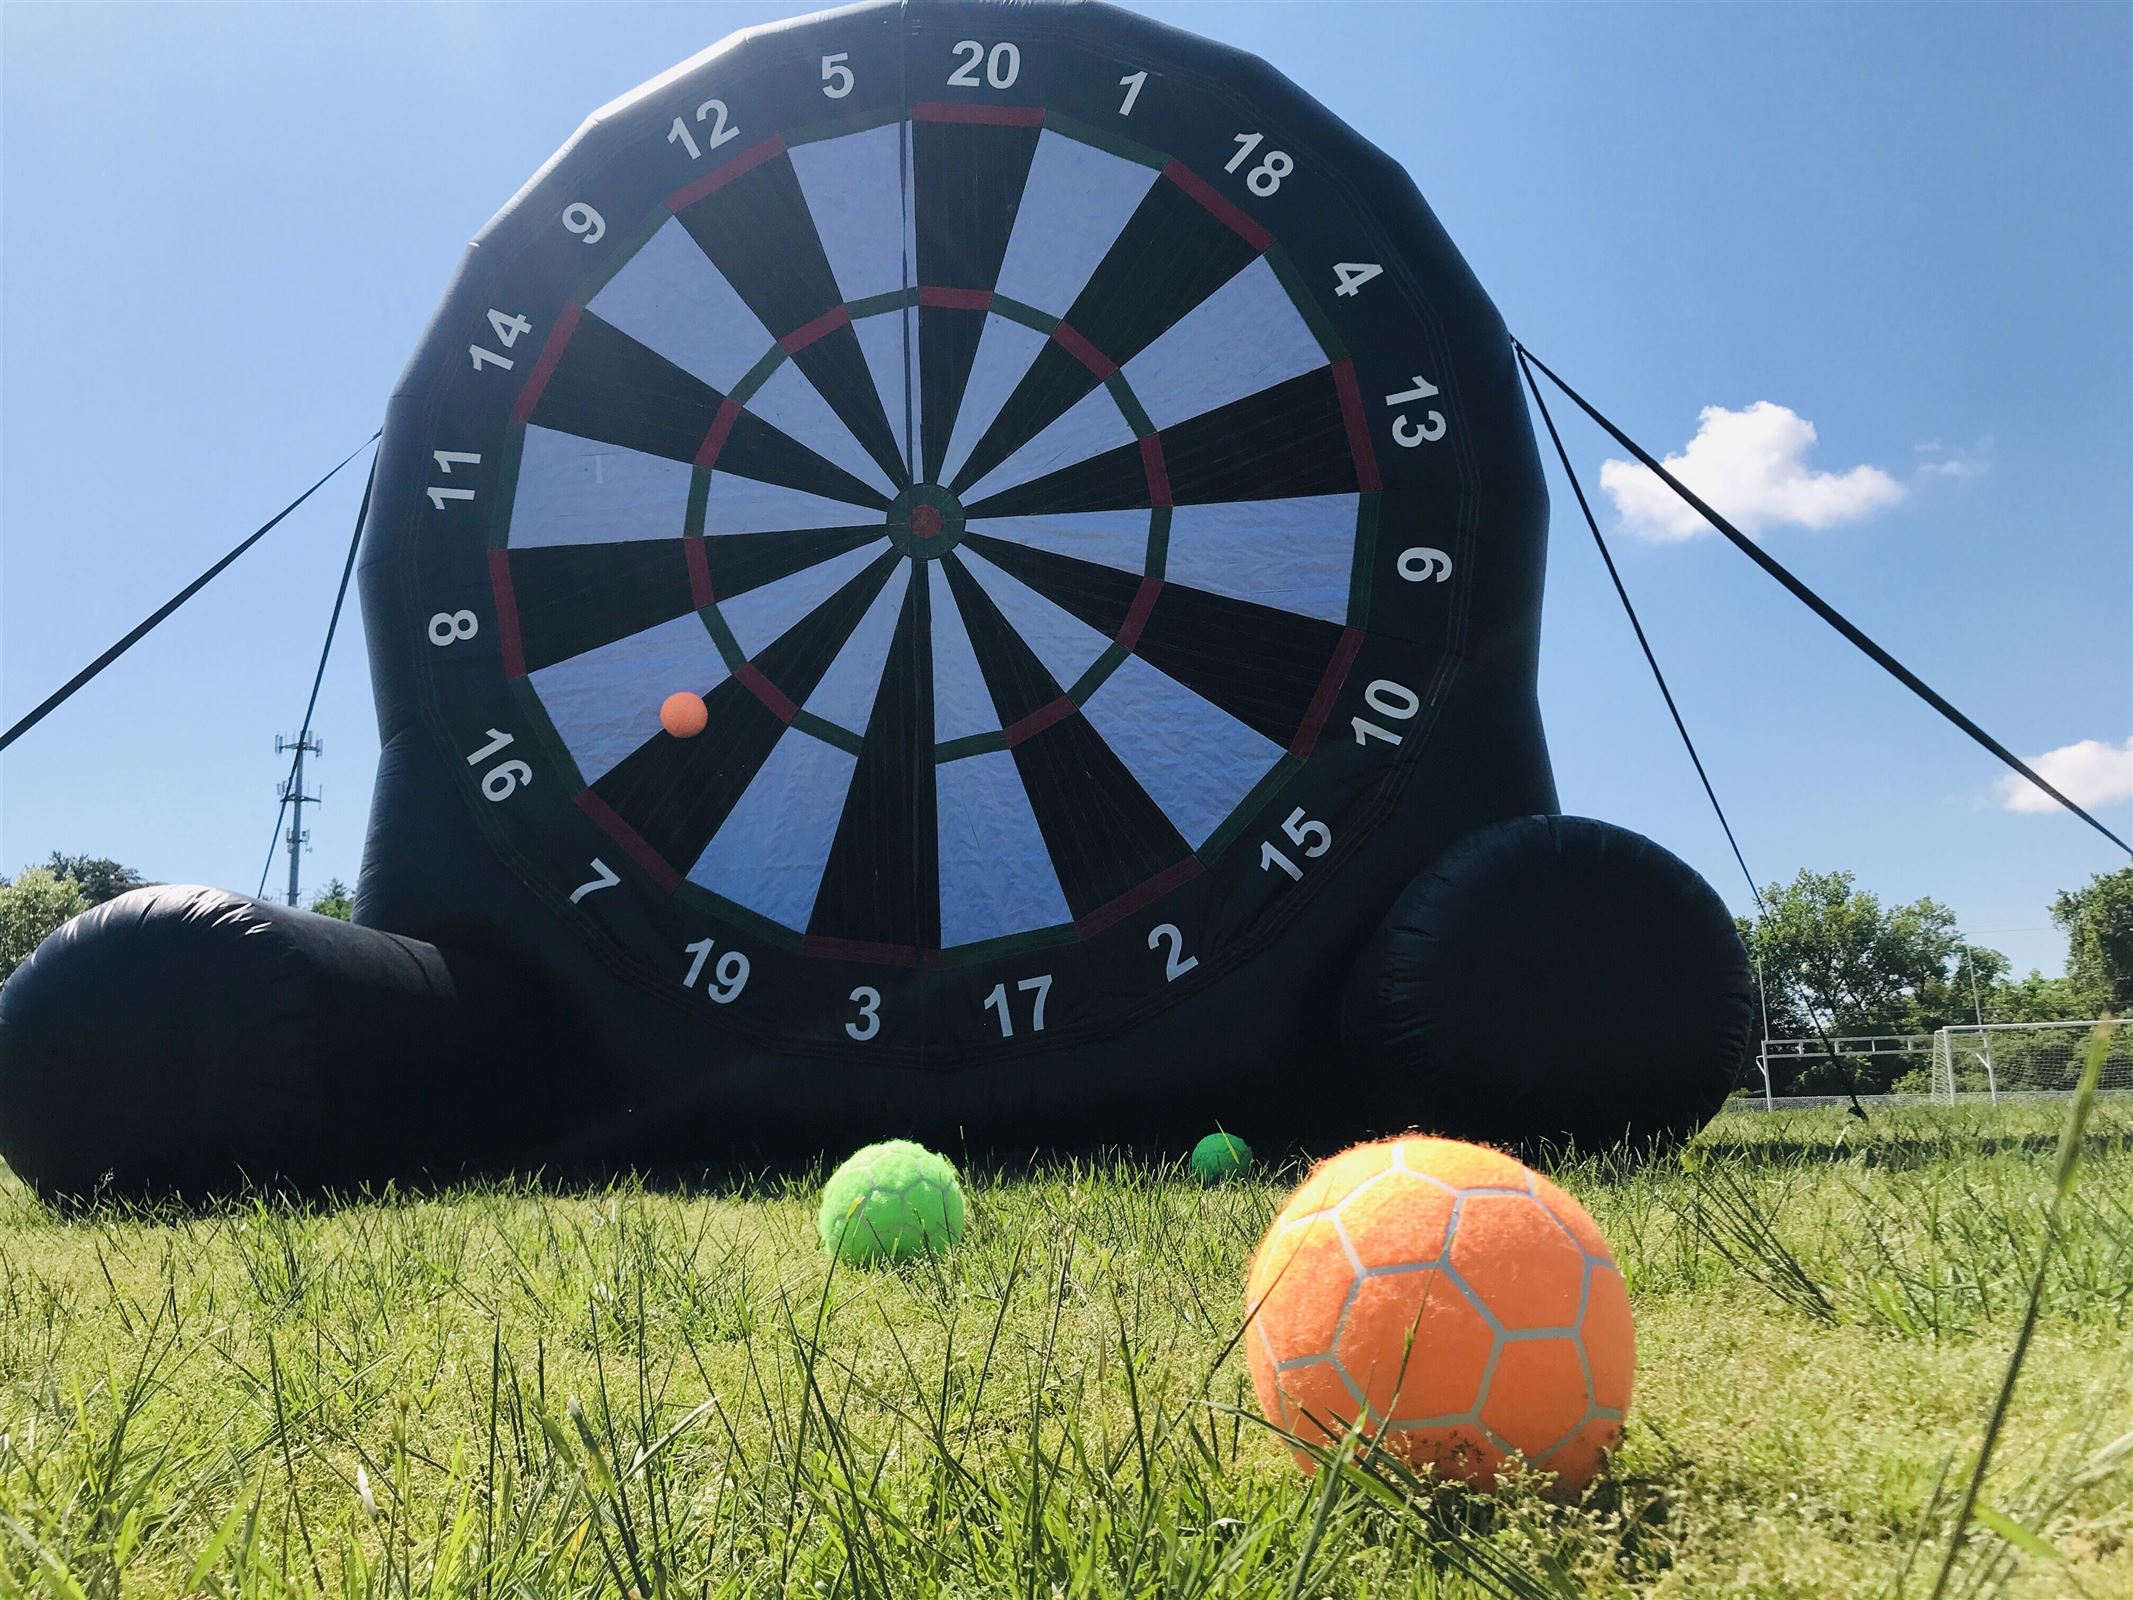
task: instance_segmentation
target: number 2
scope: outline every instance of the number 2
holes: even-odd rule
[[[1166,981],[1173,982],[1199,965],[1197,956],[1183,956],[1183,936],[1176,924],[1164,923],[1151,928],[1146,945],[1151,951],[1166,946],[1165,975]]]

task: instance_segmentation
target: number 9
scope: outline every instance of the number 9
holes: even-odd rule
[[[585,244],[592,245],[604,237],[605,227],[604,219],[598,211],[583,202],[573,202],[562,212],[562,221],[567,231],[580,236]]]
[[[706,994],[714,1003],[729,1004],[741,994],[750,974],[750,962],[745,954],[737,950],[729,950],[720,956],[713,970],[713,981],[706,985]]]
[[[1441,583],[1448,579],[1452,570],[1452,560],[1445,551],[1429,547],[1410,547],[1402,552],[1397,563],[1398,572],[1403,579],[1412,582],[1435,581]]]

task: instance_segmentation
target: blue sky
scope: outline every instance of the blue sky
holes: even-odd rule
[[[2133,16],[2126,5],[1220,5],[1145,8],[1265,56],[1406,164],[1520,337],[1654,451],[1679,454],[1718,407],[1691,460],[1728,483],[1774,553],[2024,755],[2133,737]],[[769,6],[7,6],[0,22],[0,720],[11,721],[367,434],[469,238],[592,109],[740,26],[784,14]],[[2069,817],[2007,808],[1992,761],[1843,645],[1716,537],[1665,537],[1632,486],[1600,493],[1605,440],[1559,413],[1631,588],[1759,878],[1846,866],[1885,898],[1940,897],[1979,941],[2054,971],[2063,951],[2043,912],[2050,895],[2124,859]],[[361,487],[354,470],[0,762],[0,870],[64,849],[117,856],[158,877],[254,888],[270,841],[277,732],[295,728]],[[1695,863],[1737,907],[1746,896],[1562,483],[1556,481],[1541,695],[1565,807],[1645,831]],[[356,877],[376,746],[360,633],[346,622],[316,720],[327,742],[307,882]],[[2090,754],[2079,779],[2108,792],[2128,758]],[[2123,834],[2133,807],[2119,798],[2100,811]]]

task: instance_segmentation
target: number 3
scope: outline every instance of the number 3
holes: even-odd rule
[[[860,1004],[860,1022],[845,1024],[845,1031],[855,1041],[863,1042],[872,1039],[878,1034],[880,1026],[879,1011],[881,996],[878,990],[869,986],[861,986],[852,990],[849,999]]]

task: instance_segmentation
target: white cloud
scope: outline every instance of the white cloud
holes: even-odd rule
[[[1698,432],[1681,453],[1663,458],[1668,471],[1750,536],[1779,524],[1821,529],[1856,519],[1902,500],[1906,489],[1881,468],[1862,464],[1840,474],[1813,470],[1806,459],[1817,438],[1814,425],[1787,407],[1761,400],[1738,412],[1714,405],[1701,410]],[[1601,467],[1601,480],[1627,527],[1644,537],[1665,541],[1684,539],[1709,531],[1708,524],[1649,469],[1631,461],[1607,460]]]
[[[1989,470],[1994,446],[1993,436],[1986,435],[1971,446],[1950,450],[1937,438],[1914,446],[1914,452],[1921,457],[1935,457],[1939,459],[1920,460],[1917,473],[1963,482],[1979,477]]]
[[[2133,737],[2118,745],[2099,740],[2083,740],[2027,759],[2030,767],[2077,804],[2088,810],[2133,800]],[[2012,774],[1998,779],[1997,786],[2004,808],[2016,812],[2051,812],[2060,810],[2058,803],[2026,779]]]

